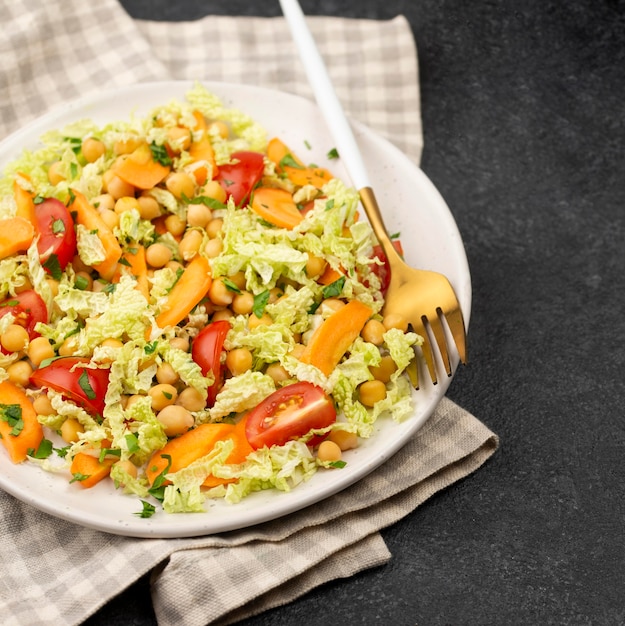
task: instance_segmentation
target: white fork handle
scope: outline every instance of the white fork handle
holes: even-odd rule
[[[318,105],[335,141],[338,152],[347,169],[353,185],[356,189],[360,189],[371,186],[369,176],[353,133],[329,76],[327,69],[305,20],[305,17],[297,0],[280,0],[281,7],[290,29]]]

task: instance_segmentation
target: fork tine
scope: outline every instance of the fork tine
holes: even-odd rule
[[[442,311],[439,307],[436,312],[436,317],[432,316],[429,320],[430,327],[433,333],[437,345],[446,371],[448,376],[451,376],[451,364],[449,354],[447,348],[447,342],[442,321]]]
[[[423,343],[420,348],[423,357],[425,361],[433,384],[437,384],[437,377],[432,348],[428,334],[424,324],[425,316],[417,322],[412,324],[413,328],[413,331],[420,335],[423,339]]]
[[[456,308],[445,313],[446,320],[457,348],[460,360],[465,365],[467,361],[466,332],[462,312],[460,308]]]

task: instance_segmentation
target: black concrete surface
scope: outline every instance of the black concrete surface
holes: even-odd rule
[[[404,626],[533,624],[617,625],[625,623],[625,439],[623,363],[625,359],[625,2],[621,0],[405,0],[301,0],[306,13],[384,19],[403,13],[410,20],[419,50],[425,143],[422,166],[450,205],[464,239],[473,277],[474,301],[470,333],[470,364],[458,373],[448,395],[477,416],[501,437],[501,450],[474,475],[440,493],[382,534],[394,556],[388,565],[316,589],[295,602],[246,621],[245,625],[385,624]],[[279,15],[278,2],[121,0],[132,16],[148,19],[193,19],[209,14]],[[145,578],[89,619],[88,625],[150,626],[155,623]]]

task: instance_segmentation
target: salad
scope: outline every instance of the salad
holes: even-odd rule
[[[147,518],[159,508],[169,513],[203,511],[210,497],[233,503],[260,489],[290,490],[319,471],[349,471],[343,453],[373,435],[376,419],[405,420],[414,410],[408,373],[421,338],[409,330],[406,320],[381,314],[389,277],[385,258],[367,222],[358,219],[358,194],[326,169],[307,163],[243,112],[228,107],[199,84],[184,99],[154,108],[149,115],[99,126],[86,119],[43,135],[41,147],[12,161],[0,179],[0,440],[13,463],[36,463],[44,470],[64,474],[75,489],[90,489],[101,481],[113,481],[121,495],[133,494],[143,503],[137,514]]]

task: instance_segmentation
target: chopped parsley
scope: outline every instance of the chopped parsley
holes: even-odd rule
[[[0,421],[6,422],[12,429],[9,434],[16,437],[22,432],[24,425],[22,414],[22,407],[18,404],[0,404]]]

